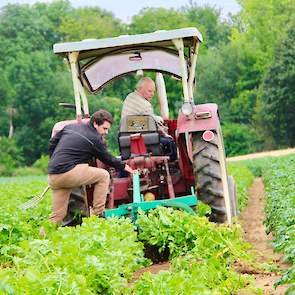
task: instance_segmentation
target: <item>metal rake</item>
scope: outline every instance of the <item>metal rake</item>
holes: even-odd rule
[[[35,206],[42,200],[49,189],[51,187],[47,186],[44,190],[40,196],[33,196],[33,198],[26,202],[18,206],[18,208],[26,210],[26,209],[31,208]]]

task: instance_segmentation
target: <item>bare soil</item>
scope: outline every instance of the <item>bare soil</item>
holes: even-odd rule
[[[227,160],[228,162],[245,160],[250,159],[260,158],[269,156],[274,157],[278,156],[282,156],[295,153],[295,148],[291,148],[287,149],[278,150],[263,152],[250,154],[239,156],[231,157],[227,158]]]
[[[150,266],[140,269],[134,273],[132,278],[129,284],[129,288],[130,287],[146,272],[149,272],[153,274],[156,274],[160,272],[161,271],[169,271],[170,269],[170,262],[168,261],[164,262],[161,262],[157,264],[154,264]]]
[[[288,265],[282,262],[282,255],[273,251],[273,247],[271,246],[272,236],[271,234],[267,235],[265,227],[263,224],[265,218],[264,207],[264,186],[261,178],[256,178],[249,192],[249,198],[247,207],[243,211],[240,217],[240,222],[244,231],[244,237],[252,246],[259,263],[272,263],[277,265],[278,269],[284,269],[288,267]],[[264,294],[271,295],[277,295],[284,294],[288,286],[278,286],[275,290],[272,285],[281,277],[279,273],[256,271],[242,266],[238,266],[237,271],[244,273],[254,274],[256,281],[256,286],[264,290]]]

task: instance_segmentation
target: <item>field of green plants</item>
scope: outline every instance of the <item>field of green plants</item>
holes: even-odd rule
[[[266,220],[267,232],[273,232],[275,237],[274,246],[276,250],[285,253],[285,260],[291,264],[291,266],[285,273],[279,283],[284,283],[288,282],[292,284],[290,288],[290,293],[295,291],[295,157],[295,156],[278,159],[273,159],[271,165],[267,168],[265,167],[263,175],[263,180],[265,184],[265,188],[267,200],[266,210],[267,218]]]
[[[290,264],[290,268],[285,271],[281,279],[275,285],[288,283],[290,286],[286,294],[295,294],[295,158],[294,154],[289,156],[268,158],[246,161],[242,164],[249,168],[254,176],[261,176],[263,180],[265,188],[266,204],[265,210],[266,216],[265,224],[268,233],[272,232],[274,237],[273,246],[275,250],[284,254],[284,260]]]
[[[242,230],[238,224],[231,227],[224,225],[219,226],[209,222],[201,209],[198,215],[194,216],[182,211],[176,211],[169,208],[160,208],[141,215],[136,224],[132,224],[129,219],[100,219],[93,217],[84,220],[82,226],[55,229],[47,220],[50,210],[50,193],[37,207],[24,211],[17,206],[28,200],[32,195],[39,194],[46,185],[46,176],[34,177],[24,176],[13,178],[0,178],[1,209],[0,238],[0,294],[236,294],[240,292],[247,294],[263,294],[263,290],[256,289],[253,276],[236,272],[234,267],[236,263],[262,268],[249,253],[250,246],[242,239]],[[291,266],[283,275],[280,283],[290,283],[289,294],[294,290],[294,272],[295,237],[294,198],[295,156],[264,161],[229,164],[229,170],[237,182],[240,211],[246,205],[248,188],[257,174],[261,174],[266,185],[267,203],[267,218],[266,222],[268,230],[274,232],[276,249],[284,252]],[[157,274],[144,273],[136,282],[132,281],[132,276],[135,271],[152,263],[150,259],[145,257],[146,249],[155,249],[168,257],[171,262],[170,271],[163,271]],[[39,236],[40,225],[46,229],[46,236]]]

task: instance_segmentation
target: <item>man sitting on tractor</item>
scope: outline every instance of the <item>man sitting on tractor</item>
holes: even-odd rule
[[[104,211],[110,177],[108,171],[104,169],[89,166],[88,162],[95,158],[97,158],[104,163],[119,170],[124,170],[133,174],[133,170],[126,164],[119,159],[115,158],[108,152],[104,143],[104,137],[107,135],[113,120],[111,114],[105,110],[99,110],[92,115],[88,124],[71,124],[66,126],[50,140],[49,151],[50,159],[48,167],[48,182],[53,191],[53,206],[50,220],[60,225],[67,213],[68,204],[72,188],[78,187],[82,185],[95,184],[93,195],[93,213],[99,217]]]
[[[173,161],[177,159],[177,153],[175,144],[171,136],[167,133],[167,129],[164,125],[164,121],[162,117],[154,114],[153,107],[151,103],[151,100],[154,95],[155,91],[155,83],[151,78],[147,77],[143,77],[136,85],[136,90],[128,95],[124,101],[121,115],[121,119],[126,116],[133,115],[149,115],[153,117],[156,122],[159,129],[162,135],[160,138],[161,145],[162,143],[164,153],[170,155],[170,160]]]

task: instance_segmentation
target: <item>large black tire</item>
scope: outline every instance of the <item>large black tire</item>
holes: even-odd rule
[[[70,197],[69,201],[68,206],[67,214],[63,221],[62,226],[73,226],[80,225],[82,222],[82,217],[86,217],[89,216],[89,212],[88,207],[85,201],[85,195],[86,193],[83,187],[75,187],[77,188],[73,188]]]
[[[208,220],[218,223],[223,223],[227,221],[226,211],[223,188],[221,173],[220,160],[218,148],[218,140],[216,132],[214,139],[209,142],[203,140],[202,133],[193,133],[193,168],[197,195],[200,200],[211,207],[211,213]]]

